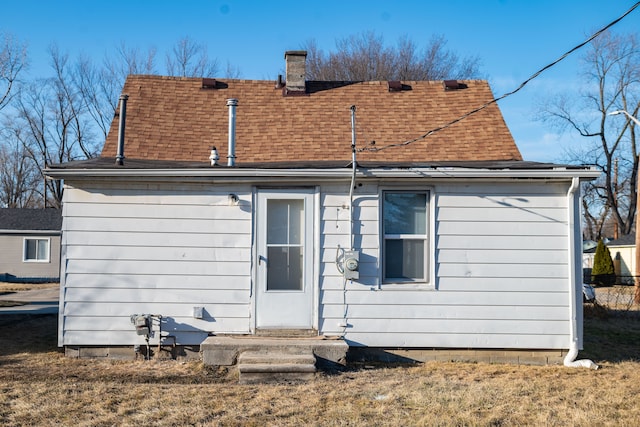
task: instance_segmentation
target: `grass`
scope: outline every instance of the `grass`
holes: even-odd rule
[[[603,367],[598,371],[551,366],[521,366],[497,364],[432,362],[408,366],[352,367],[342,372],[319,374],[315,381],[299,384],[259,385],[238,385],[233,370],[205,368],[200,362],[87,360],[66,358],[56,346],[56,316],[0,316],[0,425],[72,425],[76,426],[149,425],[250,425],[382,425],[639,425],[640,407],[635,401],[640,389],[640,363],[637,358],[640,345],[640,319],[633,317],[586,318],[585,323],[585,350],[580,356],[592,357]]]

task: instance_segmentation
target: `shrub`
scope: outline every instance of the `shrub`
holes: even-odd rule
[[[598,243],[594,257],[592,272],[592,282],[595,284],[609,286],[615,283],[615,273],[613,261],[609,250],[601,238]]]

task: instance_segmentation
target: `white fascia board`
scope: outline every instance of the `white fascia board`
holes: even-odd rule
[[[61,230],[26,230],[4,229],[0,229],[0,235],[23,235],[46,236],[56,236],[61,235]]]
[[[331,169],[250,169],[246,168],[226,169],[209,169],[200,168],[196,169],[45,169],[45,175],[51,179],[86,179],[107,178],[114,180],[134,178],[151,179],[174,178],[232,181],[244,181],[258,178],[262,181],[277,181],[290,178],[315,180],[320,179],[350,179],[352,175],[352,170],[347,168]],[[597,178],[602,173],[595,168],[587,169],[548,168],[542,169],[490,169],[450,168],[440,167],[438,168],[402,168],[376,169],[358,168],[356,177],[362,179],[388,179],[392,178],[407,179],[425,178],[438,179],[465,178],[481,178],[490,179],[513,178],[552,179],[566,179],[576,177],[589,180]]]

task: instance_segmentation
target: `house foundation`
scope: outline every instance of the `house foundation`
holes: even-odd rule
[[[394,349],[359,347],[351,347],[347,358],[349,363],[369,362],[392,363],[416,363],[432,361],[499,363],[519,365],[562,365],[568,350],[554,349],[547,350],[527,349],[448,349],[433,348],[421,349]]]

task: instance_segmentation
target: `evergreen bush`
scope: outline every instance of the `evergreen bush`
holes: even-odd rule
[[[602,239],[600,239],[596,248],[593,264],[592,273],[592,283],[599,285],[610,286],[615,283],[615,273],[613,261],[609,250],[604,243]]]

